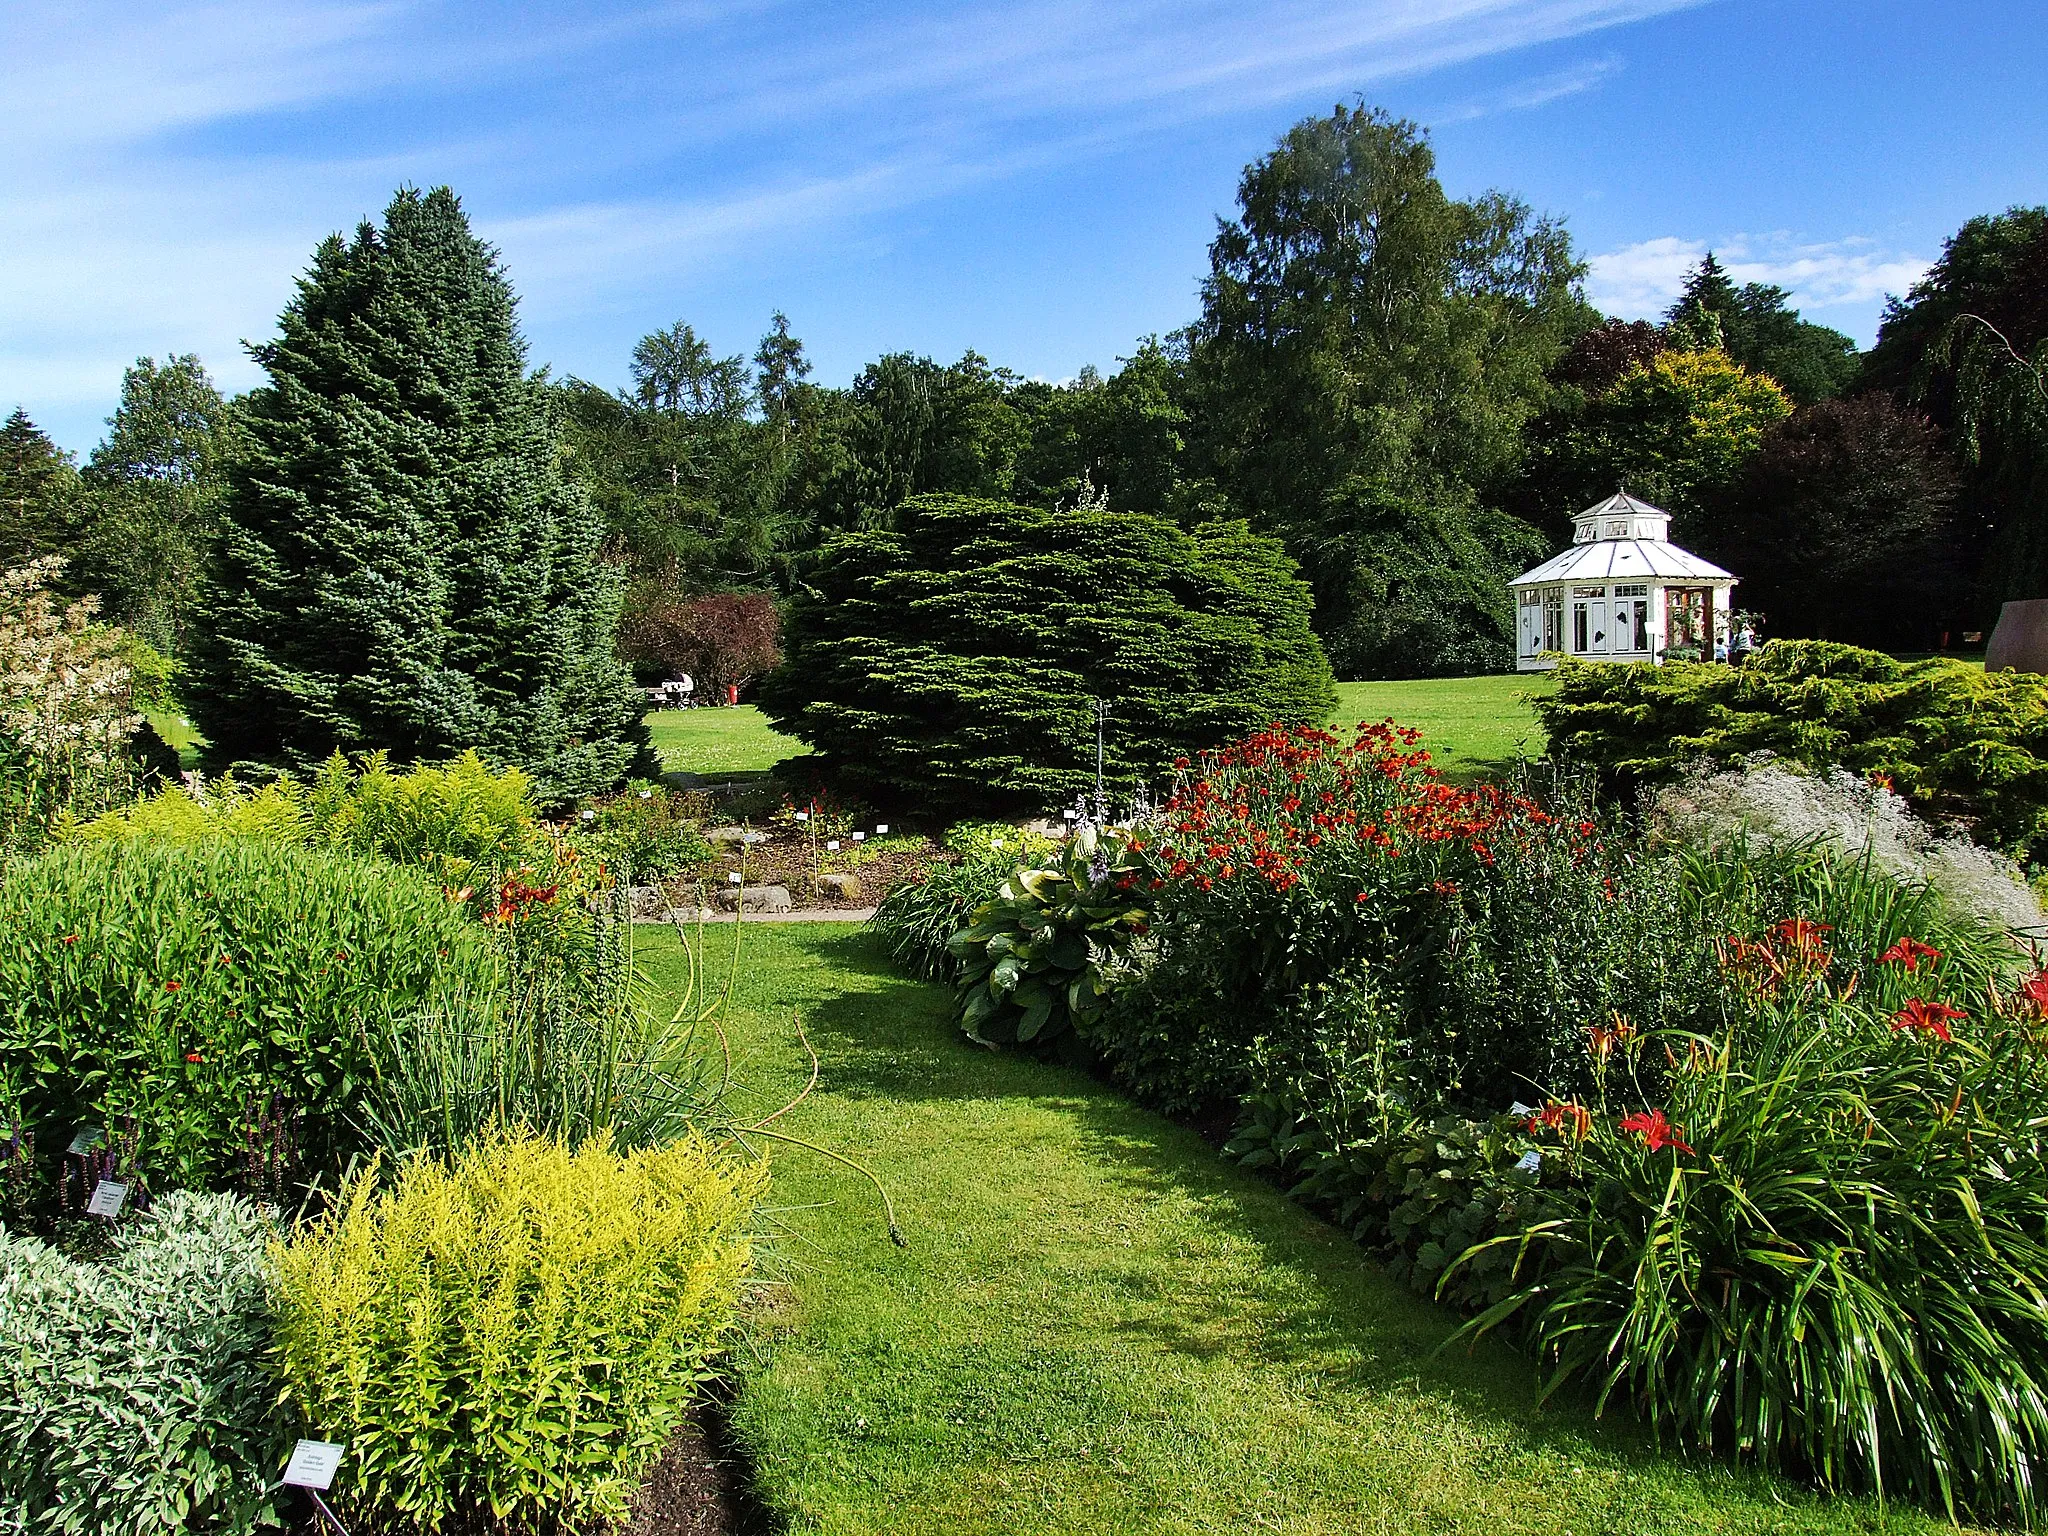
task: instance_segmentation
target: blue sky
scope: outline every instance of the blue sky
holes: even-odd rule
[[[1736,271],[1793,288],[1810,316],[1869,341],[1885,292],[1903,290],[1969,215],[2048,198],[2048,12],[2039,0],[1280,0],[991,0],[942,6],[863,0],[570,0],[482,5],[405,0],[8,1],[0,99],[0,412],[21,403],[68,448],[90,449],[132,357],[195,350],[230,389],[258,381],[239,341],[266,335],[317,239],[381,208],[395,185],[452,183],[512,271],[536,362],[616,386],[638,335],[683,317],[725,352],[750,352],[774,308],[787,310],[826,382],[843,382],[879,352],[905,348],[953,359],[969,346],[1032,377],[1063,378],[1190,318],[1216,216],[1230,212],[1238,172],[1297,118],[1358,94],[1431,127],[1444,182],[1458,195],[1500,186],[1565,219],[1592,266],[1590,295],[1611,313],[1653,314],[1708,244]]]

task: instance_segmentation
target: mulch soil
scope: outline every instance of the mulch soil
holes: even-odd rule
[[[848,849],[836,855],[818,851],[824,873],[855,873],[862,884],[859,898],[842,897],[811,889],[812,851],[807,837],[779,836],[768,842],[754,845],[746,851],[745,870],[748,886],[785,885],[797,907],[825,910],[872,908],[893,886],[916,877],[946,855],[933,843],[920,839],[917,844],[865,856],[857,866],[845,862]],[[712,889],[727,883],[728,872],[742,868],[737,848],[704,867],[704,883]]]
[[[631,1501],[629,1517],[623,1526],[593,1527],[585,1536],[763,1536],[769,1527],[747,1494],[744,1468],[722,1449],[724,1442],[716,1409],[700,1408],[670,1441]],[[315,1518],[301,1518],[286,1527],[291,1536],[332,1536],[331,1530]],[[350,1536],[368,1536],[376,1527],[349,1522]]]

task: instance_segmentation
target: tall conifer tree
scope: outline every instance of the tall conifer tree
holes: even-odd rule
[[[271,380],[253,393],[231,470],[218,552],[204,599],[189,702],[217,760],[303,766],[333,752],[386,748],[399,760],[444,758],[467,747],[534,773],[549,795],[586,793],[617,783],[646,742],[640,698],[612,647],[619,602],[617,578],[599,559],[601,524],[582,488],[563,477],[550,393],[528,373],[511,289],[494,251],[475,237],[453,192],[401,190],[377,224],[323,242],[280,320],[279,338],[251,349]]]

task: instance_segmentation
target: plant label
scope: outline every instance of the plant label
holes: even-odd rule
[[[283,1484],[321,1491],[329,1489],[345,1453],[345,1444],[302,1439],[297,1441],[282,1478]]]
[[[866,833],[857,831],[851,834],[853,841],[857,843],[864,842]]]
[[[74,1136],[67,1150],[70,1155],[83,1155],[95,1149],[103,1139],[103,1130],[96,1128],[81,1128]]]
[[[733,871],[729,873],[729,883],[736,885],[743,883],[743,877],[741,873],[737,871]]]
[[[999,850],[1003,849],[1005,845],[1003,839],[991,839],[990,846],[992,850]]]
[[[794,813],[794,819],[798,822],[807,822],[810,814],[806,811],[798,811]]]
[[[839,839],[828,840],[827,847],[828,851],[838,851],[841,845]]]
[[[123,1207],[128,1191],[127,1185],[103,1178],[95,1186],[87,1206],[87,1214],[110,1219],[118,1217]]]
[[[876,826],[876,835],[881,836],[887,835],[889,831],[889,824],[883,823]]]

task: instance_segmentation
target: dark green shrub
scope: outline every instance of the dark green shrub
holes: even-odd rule
[[[307,1176],[332,1176],[354,1143],[347,1115],[375,1076],[395,1023],[423,1007],[495,1007],[500,969],[485,932],[435,885],[416,872],[321,851],[253,842],[176,844],[136,841],[61,846],[9,869],[0,891],[0,1080],[35,1130],[46,1176],[76,1128],[110,1128],[124,1149],[125,1172],[155,1191],[272,1181],[280,1162]]]
[[[1824,641],[1768,642],[1741,669],[1709,664],[1629,665],[1564,661],[1555,693],[1536,705],[1549,735],[1549,754],[1596,767],[1610,780],[1626,784],[1673,776],[1685,762],[1702,756],[1731,757],[1764,751],[1821,769],[1833,765],[1884,778],[1923,809],[1968,820],[1978,838],[2022,858],[2031,857],[2048,824],[2048,677],[2015,672],[1989,673],[1950,657],[1905,663],[1880,653]]]
[[[119,1225],[110,1257],[81,1263],[25,1235],[0,1231],[0,1527],[52,1536],[115,1531],[150,1536],[199,1531],[238,1536],[279,1524],[271,1484],[283,1462],[288,1433],[266,1357],[271,1341],[265,1246],[271,1227],[250,1205],[230,1196],[170,1194],[146,1217]]]
[[[930,496],[904,503],[895,530],[847,534],[826,545],[791,604],[785,634],[786,662],[758,690],[769,717],[816,749],[830,770],[857,784],[945,806],[1035,809],[1066,802],[1094,783],[1095,727],[1091,696],[1113,702],[1104,751],[1107,776],[1122,789],[1164,772],[1174,756],[1275,722],[1320,723],[1335,703],[1329,665],[1309,627],[1308,593],[1281,547],[1238,523],[1205,525],[1189,534],[1163,520],[1134,513],[1038,510],[958,497]]]

